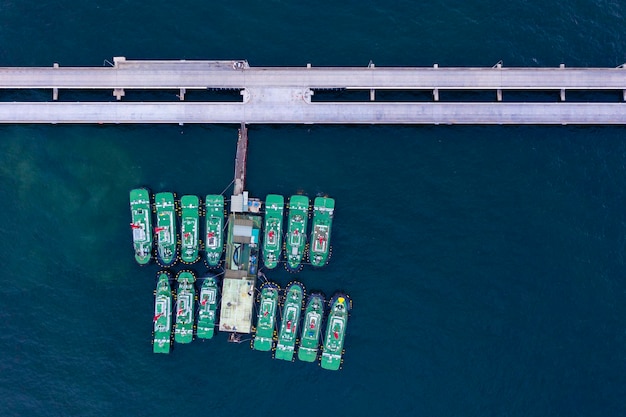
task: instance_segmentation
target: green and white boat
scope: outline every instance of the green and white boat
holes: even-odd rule
[[[270,282],[266,282],[261,285],[260,291],[259,310],[257,320],[256,330],[252,345],[254,350],[265,351],[269,351],[273,348],[276,323],[276,317],[279,295],[278,295],[280,288],[274,283]]]
[[[306,249],[306,236],[308,216],[309,197],[301,195],[293,195],[289,201],[288,228],[286,238],[286,255],[287,259],[286,266],[289,271],[296,271],[300,269],[302,260]]]
[[[155,293],[155,305],[153,323],[153,353],[169,353],[171,348],[172,330],[172,291],[170,285],[170,275],[164,271],[158,273],[158,280]]]
[[[295,281],[289,284],[286,288],[283,306],[283,312],[279,334],[274,356],[275,358],[290,361],[292,361],[295,349],[295,345],[297,340],[297,331],[299,324],[302,309],[302,305],[305,293],[304,287],[302,283]]]
[[[205,245],[206,261],[209,267],[212,268],[219,266],[222,256],[224,244],[223,238],[224,220],[224,199],[222,195],[207,195],[205,200],[206,216],[206,241]]]
[[[351,301],[347,295],[343,294],[337,294],[330,300],[330,311],[327,323],[325,341],[322,349],[321,364],[322,368],[330,370],[337,370],[341,368],[345,335],[349,312],[351,308]]]
[[[156,218],[157,220],[155,230],[157,238],[157,261],[163,266],[169,266],[175,263],[177,254],[176,206],[173,193],[169,192],[162,192],[155,195]]]
[[[324,314],[324,308],[325,300],[324,295],[318,293],[314,293],[309,295],[305,310],[300,340],[300,344],[298,350],[298,359],[307,362],[314,362],[318,359],[318,354],[321,338],[321,331]]]
[[[199,218],[199,200],[197,196],[191,195],[183,195],[180,200],[181,206],[181,259],[183,263],[190,264],[195,263],[199,257],[199,229],[200,225]]]
[[[202,286],[200,291],[197,330],[197,337],[203,339],[210,339],[213,337],[215,328],[218,293],[218,288],[217,279],[212,275],[204,278]]]
[[[272,269],[276,267],[280,259],[282,247],[282,231],[284,203],[284,197],[280,195],[270,194],[266,196],[265,205],[264,233],[263,246],[263,257],[265,268]]]
[[[189,343],[193,340],[194,324],[194,313],[195,291],[194,285],[195,277],[190,271],[180,271],[177,276],[178,287],[177,294],[176,310],[175,339],[176,343]]]
[[[334,199],[326,197],[316,197],[314,201],[313,212],[312,226],[309,253],[309,260],[312,265],[319,267],[326,265],[328,261],[330,249],[330,239],[335,203]]]
[[[149,263],[152,255],[153,241],[151,213],[150,198],[148,190],[144,188],[130,190],[130,195],[131,221],[130,226],[132,231],[134,251],[136,260],[141,266]]]

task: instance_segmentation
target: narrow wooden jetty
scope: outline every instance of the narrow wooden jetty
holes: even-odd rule
[[[248,142],[247,133],[247,128],[243,122],[238,132],[238,138],[235,163],[234,188],[233,195],[238,195],[242,194],[245,188],[246,167],[247,161],[247,146]]]
[[[506,68],[500,64],[486,68],[396,67],[378,67],[372,64],[361,67],[251,67],[246,60],[182,61],[128,60],[123,57],[116,57],[111,67],[63,67],[57,64],[50,67],[0,67],[0,96],[10,89],[12,99],[16,89],[51,90],[51,100],[0,102],[0,123],[230,123],[379,124],[626,124],[626,69],[622,66],[615,68],[568,68],[563,65],[553,68]],[[241,100],[234,102],[204,101],[185,101],[192,90],[239,90]],[[110,90],[115,100],[107,103],[105,94],[102,101],[76,102],[62,102],[63,90]],[[128,100],[125,92],[132,90],[174,90],[173,100],[144,102]],[[312,97],[326,90],[361,90],[365,93],[362,100],[340,101],[315,101]],[[412,101],[378,101],[376,91],[389,91],[426,91],[431,98]],[[441,100],[443,94],[462,91],[493,92],[493,101]],[[554,92],[554,102],[507,100],[507,92]],[[605,93],[586,102],[566,102],[567,91],[614,92],[615,101],[607,102]]]

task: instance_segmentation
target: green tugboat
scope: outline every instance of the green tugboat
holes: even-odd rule
[[[183,195],[180,200],[181,204],[181,259],[183,263],[192,264],[198,260],[199,246],[199,200],[197,196],[191,195]]]
[[[307,362],[313,362],[317,360],[320,342],[321,330],[324,313],[324,308],[325,300],[324,295],[318,293],[314,293],[309,295],[305,311],[298,352],[298,359]]]
[[[223,250],[223,246],[224,200],[223,195],[207,195],[205,200],[206,214],[206,242],[205,246],[206,260],[209,267],[212,268],[219,266]]]
[[[193,339],[195,290],[194,286],[195,276],[189,271],[182,271],[178,273],[177,280],[178,284],[176,310],[175,341],[178,343],[190,343]]]
[[[275,351],[275,358],[289,361],[293,360],[297,335],[297,330],[300,318],[305,291],[303,284],[295,281],[289,284],[285,291],[285,297],[283,307],[283,312],[276,350]]]
[[[130,190],[130,199],[131,217],[132,221],[130,224],[133,235],[133,243],[135,254],[135,259],[141,266],[149,263],[152,255],[153,241],[150,201],[150,196],[148,190],[144,188]]]
[[[301,195],[295,195],[290,198],[289,204],[288,225],[286,240],[286,251],[287,261],[286,266],[289,271],[293,272],[297,271],[301,268],[301,264],[306,247],[306,236],[308,216],[309,197]]]
[[[309,254],[309,259],[312,265],[318,267],[326,265],[328,261],[330,249],[330,240],[333,216],[334,212],[335,200],[327,197],[315,197],[314,203],[311,236]]]
[[[215,276],[205,276],[200,292],[197,331],[197,337],[203,339],[209,339],[213,338],[216,321],[216,316],[218,292],[218,285]]]
[[[261,293],[259,303],[259,310],[257,320],[256,332],[253,341],[252,346],[254,350],[265,351],[269,351],[273,348],[276,322],[276,316],[278,300],[278,293],[280,289],[277,285],[271,282],[266,282],[260,287]]]
[[[266,196],[265,205],[264,237],[263,242],[263,255],[265,268],[272,269],[276,267],[281,255],[283,212],[284,206],[284,197],[280,195],[270,194]]]
[[[330,313],[328,319],[326,331],[325,342],[322,350],[321,363],[321,367],[328,370],[337,370],[341,368],[345,334],[348,318],[348,314],[351,308],[351,301],[347,295],[343,294],[337,294],[331,299],[330,306]]]
[[[155,293],[155,306],[153,322],[154,322],[153,333],[153,353],[169,353],[171,348],[172,330],[172,291],[170,285],[170,276],[166,271],[161,271],[158,275],[158,281]]]
[[[157,236],[157,260],[161,266],[169,266],[175,263],[177,252],[176,210],[173,192],[162,192],[155,195],[155,202],[157,222],[155,228],[155,232]]]

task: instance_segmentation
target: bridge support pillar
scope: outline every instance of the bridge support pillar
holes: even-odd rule
[[[438,88],[434,88],[436,89],[433,89],[433,95],[434,101],[439,101],[439,92]],[[433,68],[436,69],[438,68],[438,64],[436,62],[434,65],[433,63]]]
[[[502,91],[501,89],[497,89],[497,101],[502,101]],[[497,69],[501,69],[502,67],[502,62],[498,62],[495,67]]]
[[[186,89],[184,88],[180,88],[180,91],[178,96],[181,101],[184,101],[185,95],[186,93]]]
[[[114,89],[113,94],[119,102],[120,99],[125,96],[125,92],[124,89],[119,88],[115,88],[117,89]]]
[[[375,89],[370,89],[370,101],[374,101],[375,99]],[[375,65],[371,60],[368,65],[368,68],[373,70],[374,68],[375,70]]]
[[[623,101],[625,101],[626,103],[626,89],[624,89],[623,92]]]
[[[566,100],[565,97],[565,89],[561,89],[560,92],[560,100],[564,102]],[[561,63],[559,67],[560,69],[564,69],[565,68],[565,64],[563,63]]]
[[[58,88],[53,88],[53,99],[54,101],[58,100]],[[59,68],[59,64],[58,63],[54,63],[53,66],[53,68]]]

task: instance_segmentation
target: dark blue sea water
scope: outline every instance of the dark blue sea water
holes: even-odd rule
[[[139,185],[200,195],[222,191],[232,180],[237,126],[0,126],[0,250],[3,268],[0,280],[0,416],[332,415],[399,416],[626,416],[626,287],[624,254],[626,250],[626,139],[624,127],[250,126],[248,188],[253,195],[326,192],[337,200],[331,264],[322,270],[305,269],[299,276],[309,289],[349,291],[355,304],[349,325],[344,370],[335,374],[315,365],[277,361],[244,345],[228,344],[222,333],[215,340],[178,346],[170,356],[153,355],[150,345],[155,267],[139,268],[133,260],[129,227],[128,190]],[[625,2],[610,0],[582,1],[481,0],[297,2],[293,1],[176,2],[0,0],[0,66],[100,65],[118,55],[134,58],[209,59],[248,59],[251,65],[383,65],[492,66],[501,59],[505,66],[616,66],[626,62]],[[280,270],[267,276],[285,285],[291,276]]]

